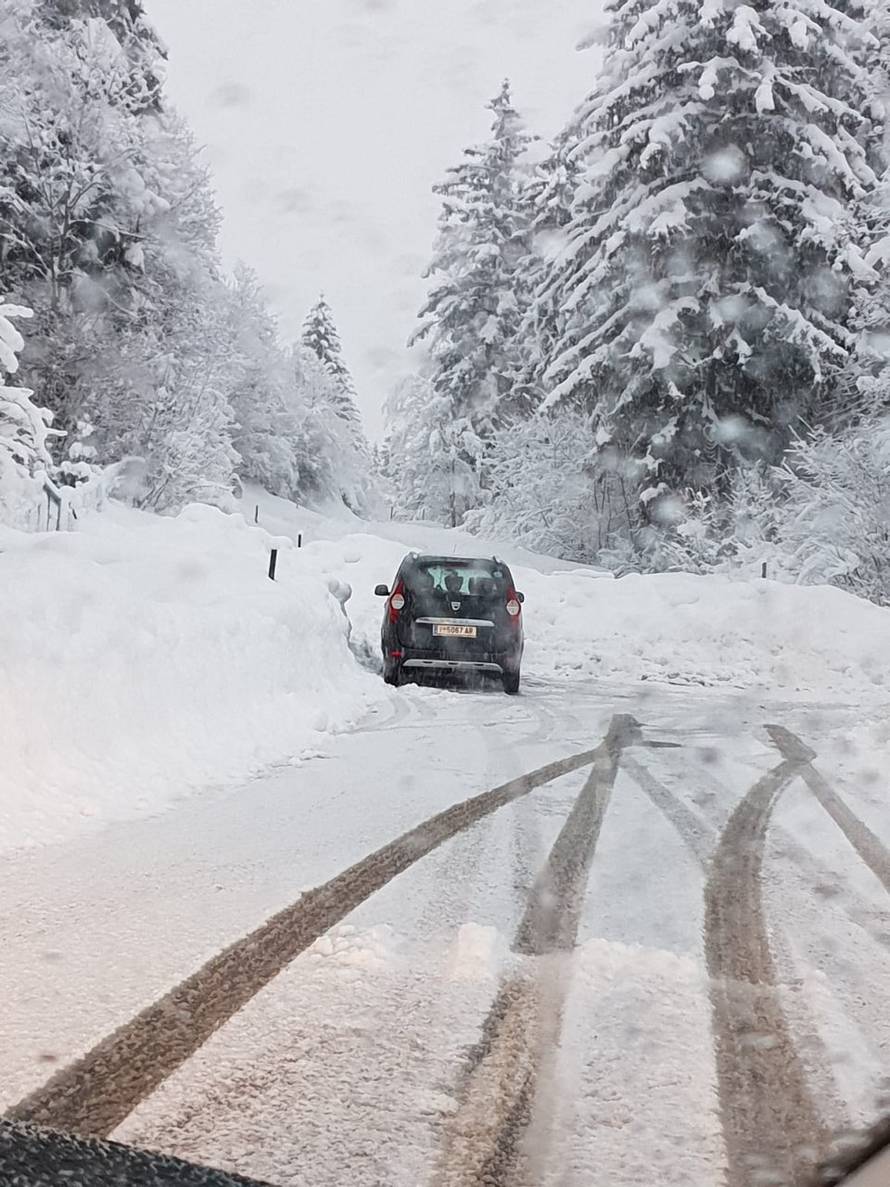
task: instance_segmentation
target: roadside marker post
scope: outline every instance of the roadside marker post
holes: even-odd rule
[[[273,548],[270,553],[270,558],[268,575],[271,580],[275,581],[276,574],[278,550],[277,548]]]

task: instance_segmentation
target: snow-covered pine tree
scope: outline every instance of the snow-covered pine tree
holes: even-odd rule
[[[142,456],[147,462],[144,488],[137,502],[152,511],[174,508],[189,502],[203,501],[225,506],[230,500],[239,456],[233,448],[234,417],[230,402],[238,355],[221,287],[215,278],[199,271],[179,287],[167,290],[147,334],[134,336],[131,345],[133,353],[122,373],[123,396],[134,396],[134,378],[140,375],[146,386],[142,399],[127,401],[132,420],[116,425],[114,405],[104,404],[105,431],[129,429],[133,436],[120,438],[122,454]],[[147,357],[148,347],[154,346],[155,356]]]
[[[394,517],[396,509],[396,494],[393,479],[393,465],[388,441],[373,442],[370,449],[370,478],[376,494],[379,513],[383,516]]]
[[[81,382],[95,386],[89,373],[107,341],[113,343],[120,328],[131,329],[136,319],[137,291],[145,282],[145,240],[169,208],[160,195],[149,165],[158,131],[120,99],[130,86],[129,60],[111,31],[100,19],[51,22],[41,19],[32,0],[0,0],[5,39],[0,51],[0,268],[6,290],[17,292],[35,309],[34,349],[28,377],[42,393],[62,428],[70,428],[83,416]]]
[[[145,134],[155,132],[126,99],[139,74],[111,30],[101,19],[64,21],[59,28],[39,17],[32,0],[0,0],[4,37],[0,50],[0,230],[3,239],[0,261],[7,287],[33,285],[40,300],[33,302],[39,320],[44,305],[57,312],[70,305],[79,282],[98,279],[92,297],[105,288],[109,304],[121,305],[125,268],[139,261],[140,224],[158,204],[145,174],[148,156]]]
[[[273,493],[293,498],[300,494],[300,474],[297,454],[300,440],[300,425],[297,411],[287,396],[293,377],[291,361],[281,347],[276,322],[266,305],[260,284],[251,270],[239,264],[229,291],[228,318],[233,349],[230,401],[235,419],[233,445],[240,458],[239,474],[260,484]]]
[[[777,531],[785,565],[799,583],[830,583],[883,605],[890,605],[890,420],[886,415],[862,425],[850,425],[833,434],[821,429],[791,445],[784,470],[786,500]]]
[[[497,433],[491,443],[488,465],[493,496],[487,504],[467,515],[466,527],[492,539],[508,538],[541,552],[581,562],[597,561],[604,552],[630,536],[634,495],[619,472],[598,465],[587,415],[564,407],[551,414],[542,414],[509,425]]]
[[[146,17],[142,0],[39,0],[39,14],[52,28],[63,29],[75,22],[99,21],[111,32],[124,53],[129,67],[120,74],[126,76],[119,94],[134,111],[142,112],[159,109],[161,104],[162,72],[161,65],[166,52],[157,34]]]
[[[88,420],[96,429],[90,440],[102,465],[133,454],[146,458],[147,500],[154,506],[172,506],[186,498],[214,497],[230,488],[235,458],[230,441],[231,341],[222,330],[227,301],[215,245],[219,216],[192,137],[180,119],[159,107],[143,63],[132,60],[124,21],[128,18],[137,41],[145,29],[139,5],[100,0],[51,10],[32,0],[0,0],[0,66],[0,276],[5,287],[35,309],[34,332],[24,377],[54,412],[54,423],[76,439],[79,424]],[[155,45],[146,31],[144,47]]]
[[[568,243],[537,294],[547,308],[559,311],[559,341],[543,374],[551,405],[567,400],[594,413],[600,439],[647,461],[652,471],[672,485],[712,487],[735,457],[750,451],[778,457],[795,425],[818,419],[851,346],[850,311],[857,287],[874,283],[854,209],[874,190],[881,164],[865,65],[870,38],[857,0],[756,0],[610,0],[611,39],[599,85],[577,114],[584,165],[568,228]]]
[[[456,416],[448,393],[437,393],[431,379],[410,375],[399,383],[387,403],[385,411],[387,427],[386,445],[390,458],[391,487],[397,512],[404,518],[431,520],[453,527],[460,523],[469,508],[480,504],[479,470],[472,460],[481,456],[483,447],[468,416]]]
[[[430,441],[458,450],[455,466],[462,476],[453,502],[458,521],[474,501],[479,487],[484,443],[500,424],[516,412],[519,399],[516,377],[520,367],[516,340],[524,305],[520,262],[528,255],[528,225],[522,193],[524,177],[520,163],[531,139],[513,104],[508,81],[489,105],[493,115],[491,140],[465,151],[463,162],[449,170],[448,180],[434,188],[443,201],[434,258],[427,273],[434,285],[419,315],[422,321],[410,344],[426,340],[436,409]],[[475,484],[465,481],[468,470],[476,475]]]
[[[230,443],[235,420],[229,403],[239,376],[237,346],[230,316],[230,298],[222,279],[216,245],[218,215],[205,167],[199,162],[190,132],[177,118],[165,114],[146,123],[151,132],[142,143],[140,181],[133,198],[141,215],[141,234],[130,255],[117,303],[108,306],[100,289],[94,302],[61,310],[57,324],[84,352],[91,327],[96,344],[74,370],[65,407],[91,419],[102,462],[137,455],[147,461],[146,505],[165,509],[198,498],[225,502],[232,487],[237,456]],[[121,198],[120,226],[136,212]],[[77,289],[91,294],[98,281],[81,278]]]
[[[890,0],[858,0],[852,7],[857,11],[861,11],[868,31],[872,39],[866,50],[871,103],[869,113],[877,129],[882,133],[886,146],[890,132],[886,126],[888,93],[890,95]]]
[[[516,338],[516,351],[520,364],[514,386],[521,408],[531,410],[539,406],[545,394],[541,381],[544,360],[552,357],[560,335],[560,311],[549,301],[534,297],[542,288],[552,262],[564,248],[567,228],[572,221],[572,205],[578,186],[580,167],[577,124],[573,120],[560,133],[552,144],[545,160],[538,165],[523,186],[520,199],[524,208],[523,219],[530,229],[527,254],[516,267],[522,282],[518,287],[523,296],[523,319]]]
[[[293,406],[298,412],[300,427],[300,443],[297,453],[301,496],[310,499],[338,499],[357,514],[367,513],[373,498],[369,449],[364,437],[354,424],[342,416],[342,389],[338,380],[327,368],[314,350],[306,346],[299,346],[293,351],[291,362],[293,380],[292,391]]]
[[[858,220],[870,245],[866,259],[878,274],[876,285],[860,288],[855,295],[851,324],[856,335],[855,344],[837,386],[837,398],[826,426],[836,432],[859,421],[877,418],[884,432],[883,419],[890,408],[890,169],[886,169],[875,192],[859,205]],[[876,134],[882,134],[886,146],[890,132],[886,125],[888,98],[890,94],[890,0],[875,0],[866,9],[867,26],[875,42],[869,47],[868,74],[870,89],[870,111]]]
[[[356,391],[353,379],[344,359],[341,341],[330,306],[322,294],[307,315],[302,328],[301,339],[303,347],[316,355],[329,375],[334,379],[337,396],[334,406],[336,413],[353,431],[357,440],[363,439],[361,419],[356,402]]]
[[[851,314],[852,345],[846,362],[835,385],[835,398],[821,419],[821,426],[832,432],[839,432],[846,427],[876,418],[882,420],[890,410],[890,220],[890,208],[885,199],[884,203],[863,205],[862,225],[867,228],[873,241],[866,257],[867,262],[879,273],[877,283],[856,293]],[[890,176],[885,175],[881,188],[885,195],[890,185]]]

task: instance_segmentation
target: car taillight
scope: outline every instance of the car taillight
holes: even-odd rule
[[[506,604],[506,608],[507,612],[512,618],[516,618],[520,615],[521,609],[520,603],[513,593],[511,593]]]
[[[397,623],[400,611],[405,608],[406,601],[404,595],[404,588],[401,581],[393,591],[389,603],[389,618],[391,623]]]

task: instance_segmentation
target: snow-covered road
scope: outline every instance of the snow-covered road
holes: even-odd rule
[[[33,1094],[24,1112],[64,1123],[75,1104],[87,1130],[92,1100],[119,1138],[287,1185],[529,1183],[581,1187],[594,1164],[610,1184],[676,1183],[746,1183],[753,1151],[795,1175],[825,1132],[873,1120],[890,1071],[890,914],[887,909],[890,807],[871,755],[854,745],[885,707],[771,700],[713,688],[532,679],[523,696],[408,688],[392,694],[353,732],[325,739],[324,750],[238,790],[190,799],[158,818],[123,822],[59,845],[10,856],[0,865],[2,1108]],[[196,973],[223,948],[253,934],[215,978],[199,972],[193,994],[170,999],[148,1029],[124,1031],[76,1074],[41,1093],[44,1082]],[[445,810],[559,760],[549,780],[515,784],[501,800],[477,801],[412,836],[413,853],[390,843]],[[145,1063],[172,1072],[153,1092],[138,1077]],[[213,1037],[171,1050],[170,1036],[202,1031]],[[274,937],[263,923],[292,906]],[[329,884],[320,899],[302,893]]]

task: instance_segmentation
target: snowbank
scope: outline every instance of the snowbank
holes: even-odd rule
[[[288,540],[280,541],[279,581],[267,580],[270,535],[209,507],[191,507],[174,519],[114,507],[80,521],[78,532],[34,535],[0,529],[0,578],[4,591],[0,633],[0,848],[65,838],[91,824],[149,813],[196,789],[238,781],[271,763],[293,759],[327,732],[344,728],[384,693],[382,683],[357,665],[347,646],[345,617],[316,570]]]
[[[546,579],[527,571],[519,579],[528,598],[526,620],[528,670],[546,676],[585,678],[600,676],[635,681],[643,679],[756,688],[767,694],[798,692],[855,698],[885,693],[890,685],[890,612],[831,587],[802,587],[765,581],[685,574],[631,575],[613,582],[594,581],[569,573]]]

